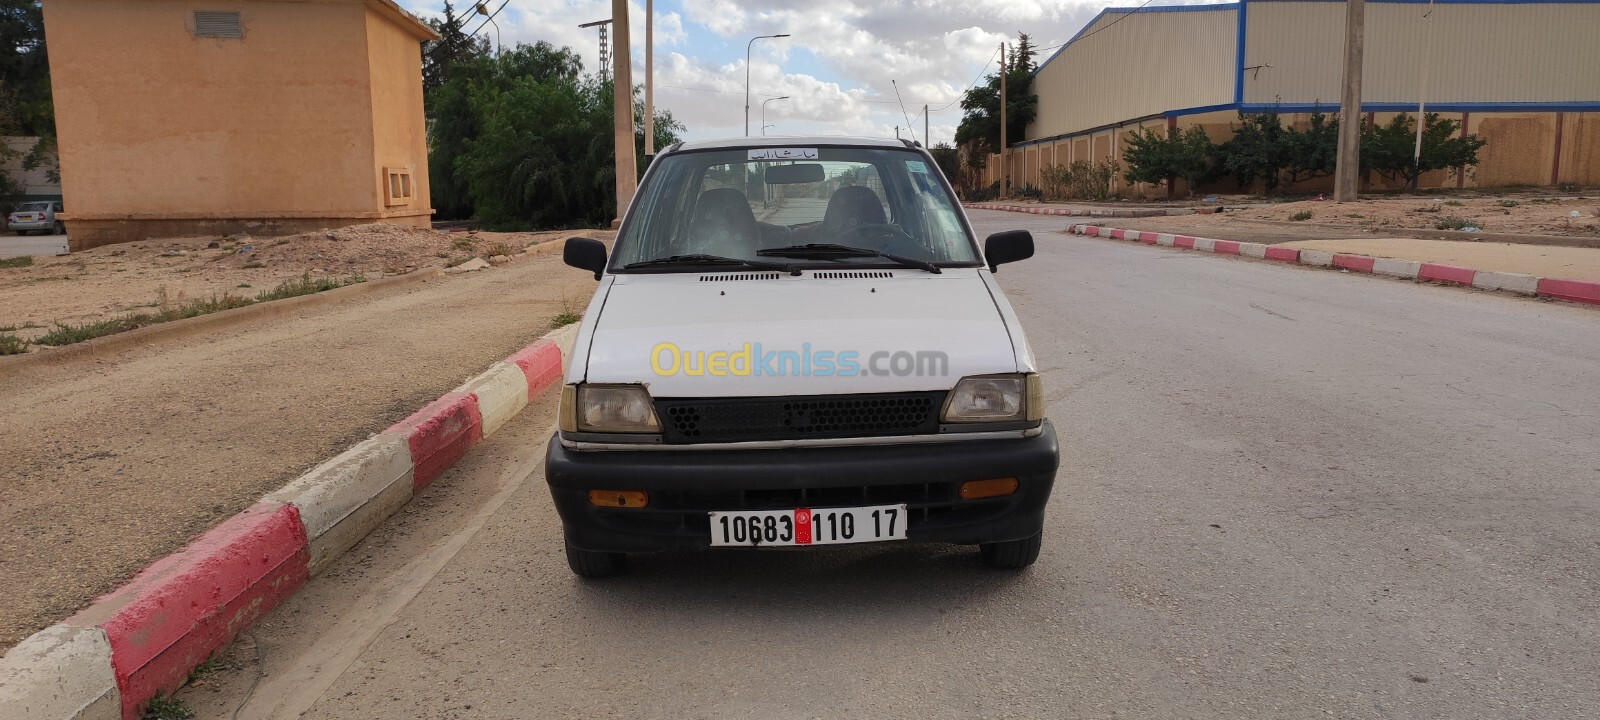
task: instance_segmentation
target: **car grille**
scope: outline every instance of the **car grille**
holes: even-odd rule
[[[938,419],[945,397],[944,391],[875,394],[724,398],[680,399],[658,399],[654,406],[663,426],[665,442],[678,444],[770,440],[935,434],[938,430]]]

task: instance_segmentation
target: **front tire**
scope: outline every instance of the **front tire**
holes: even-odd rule
[[[565,552],[569,567],[574,574],[584,578],[599,578],[612,576],[620,573],[625,564],[626,557],[624,553],[589,551],[576,548],[569,542],[565,542]]]
[[[988,565],[995,568],[1013,570],[1025,568],[1033,564],[1037,559],[1042,547],[1042,532],[1031,537],[1019,540],[980,544],[980,550],[983,561]]]

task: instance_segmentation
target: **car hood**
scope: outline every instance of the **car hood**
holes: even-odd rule
[[[654,397],[720,397],[895,392],[949,389],[961,376],[1018,371],[1010,333],[977,269],[946,269],[942,274],[897,270],[806,271],[801,277],[775,273],[688,273],[615,275],[592,328],[583,378],[588,383],[645,383]],[[713,353],[726,353],[731,367],[724,370]]]

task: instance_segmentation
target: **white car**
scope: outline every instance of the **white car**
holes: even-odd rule
[[[564,248],[566,263],[593,272],[599,284],[579,329],[561,400],[559,431],[550,441],[545,474],[563,524],[568,565],[581,577],[618,573],[627,554],[674,548],[741,546],[781,547],[900,541],[975,544],[991,566],[1020,569],[1035,561],[1058,460],[1057,440],[1044,412],[1040,377],[1020,324],[993,276],[998,265],[1032,256],[1034,239],[1024,230],[988,236],[981,251],[954,193],[927,151],[904,141],[828,138],[745,138],[673,145],[654,159],[625,215],[611,253],[598,241],[573,237]]]
[[[56,214],[63,211],[63,204],[59,201],[32,201],[22,203],[8,217],[7,227],[19,236],[31,231],[45,231],[59,235],[65,232],[64,224],[56,218]]]

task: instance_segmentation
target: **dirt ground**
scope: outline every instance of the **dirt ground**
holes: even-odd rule
[[[1330,201],[1311,200],[1230,208],[1220,215],[1196,217],[1199,222],[1223,225],[1235,220],[1257,220],[1289,223],[1304,222],[1365,228],[1386,227],[1426,229],[1464,229],[1455,227],[1436,227],[1442,221],[1457,217],[1484,232],[1501,233],[1600,237],[1600,199],[1564,199],[1544,197],[1462,197],[1448,198],[1409,197],[1405,198],[1367,198],[1354,203],[1335,204]],[[1310,218],[1300,221],[1292,220],[1297,214],[1311,212]]]
[[[1352,203],[1337,204],[1313,199],[1276,203],[1245,196],[1217,196],[1218,203],[1043,203],[1047,206],[1091,210],[1223,206],[1227,210],[1220,214],[1141,218],[1101,218],[1107,224],[1144,230],[1171,231],[1265,242],[1245,234],[1268,235],[1275,226],[1293,234],[1314,237],[1331,234],[1322,230],[1370,232],[1383,227],[1435,230],[1452,218],[1486,233],[1532,234],[1600,238],[1600,198],[1553,197],[1533,194],[1510,193],[1502,195],[1368,197]],[[1293,220],[1299,213],[1310,213],[1309,217]],[[1011,202],[1025,207],[1034,203]],[[1072,221],[1096,221],[1088,217]],[[1130,223],[1152,224],[1147,227]]]
[[[569,231],[534,233],[446,233],[429,229],[382,224],[368,224],[281,237],[234,236],[178,238],[104,246],[63,256],[36,256],[30,268],[0,268],[0,327],[28,341],[44,333],[54,323],[81,323],[146,308],[227,294],[250,296],[303,275],[346,279],[357,274],[369,280],[435,266],[475,255],[512,254],[532,244],[573,234]]]
[[[1562,279],[1600,281],[1600,249],[1402,238],[1358,238],[1333,240],[1307,240],[1283,243],[1290,247],[1455,265],[1481,270],[1515,273]]]
[[[583,311],[595,284],[590,274],[564,266],[556,254],[524,256],[509,264],[342,300],[194,337],[152,343],[110,358],[78,358],[18,371],[0,392],[0,589],[0,651],[76,610],[150,563],[349,445],[389,425],[549,330],[556,314]],[[293,261],[272,255],[285,274],[301,272],[316,251],[307,249]],[[177,260],[212,265],[218,274],[236,272],[234,260]],[[159,273],[152,265],[142,265],[152,284]],[[611,233],[579,232],[584,235],[609,240]]]

